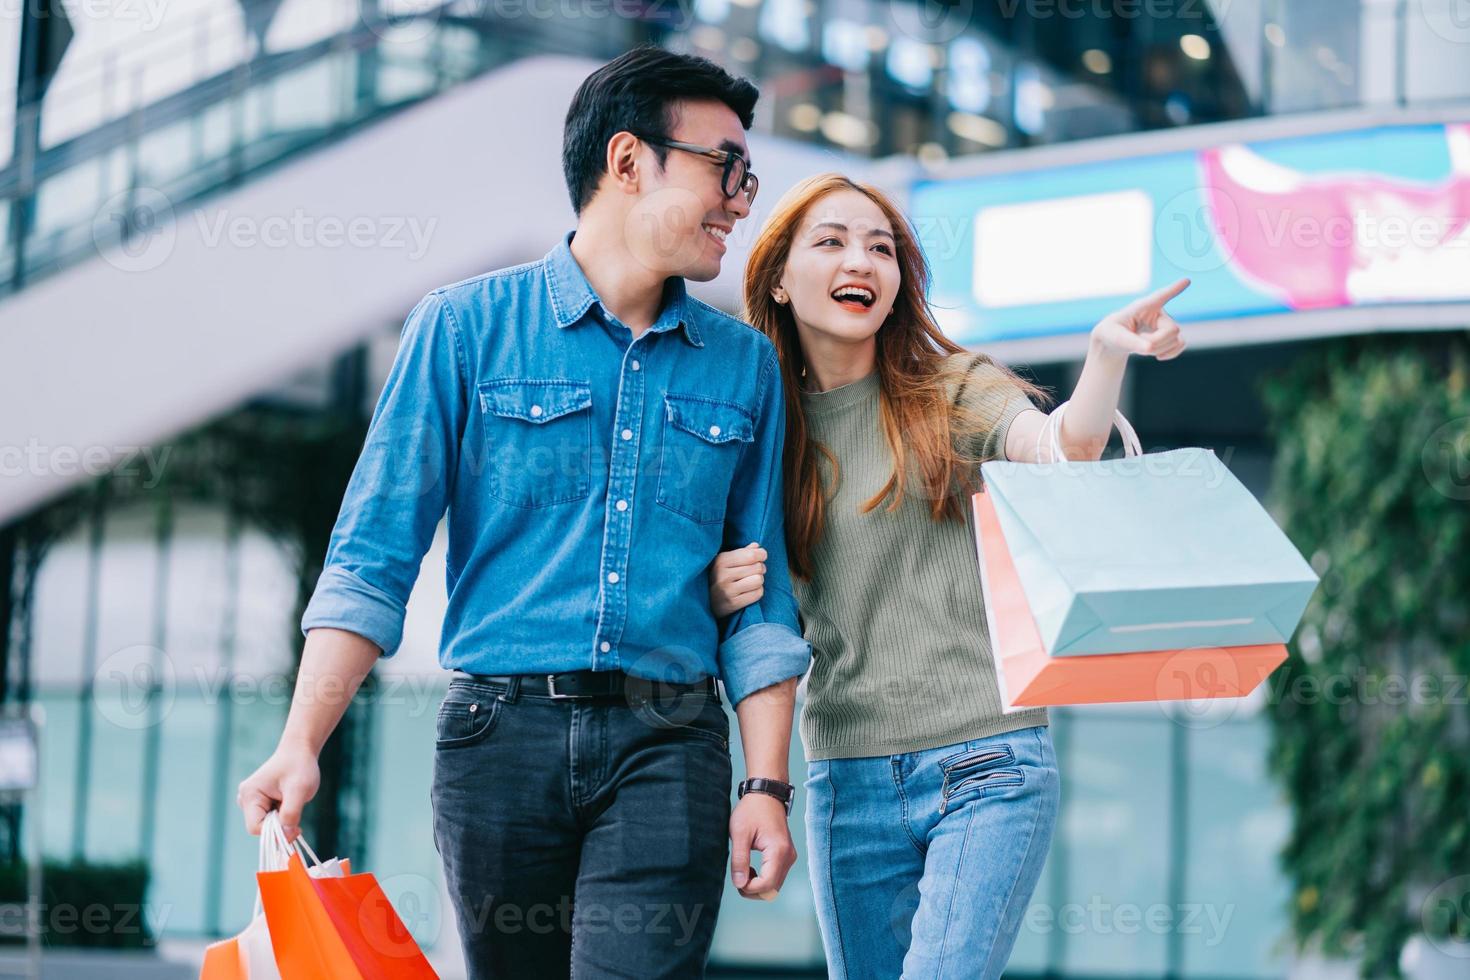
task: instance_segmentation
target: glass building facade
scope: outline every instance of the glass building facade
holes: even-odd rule
[[[469,78],[530,55],[555,52],[607,59],[635,44],[652,42],[705,55],[756,81],[763,91],[756,127],[789,138],[875,157],[905,155],[929,162],[1002,150],[1275,114],[1434,104],[1470,97],[1470,61],[1461,56],[1470,34],[1456,0],[933,0],[496,0],[419,0],[301,0],[279,3],[204,0],[160,9],[160,16],[82,22],[53,71],[34,77],[16,69],[29,42],[19,19],[5,22],[0,48],[0,216],[7,231],[0,254],[0,291],[19,288],[129,231],[129,215],[148,211],[137,190],[152,189],[177,205],[212,193]]]

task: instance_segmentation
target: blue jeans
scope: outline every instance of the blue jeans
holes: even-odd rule
[[[806,780],[808,859],[830,977],[920,980],[1000,977],[1005,966],[1048,853],[1058,811],[1060,787],[1052,740],[1047,726],[1036,726],[928,750],[887,756],[810,761]]]
[[[557,699],[521,692],[518,678],[507,684],[455,677],[439,709],[432,791],[434,834],[472,980],[584,978],[702,978],[723,893],[729,841],[731,767],[728,718],[717,696],[699,692],[637,705]]]

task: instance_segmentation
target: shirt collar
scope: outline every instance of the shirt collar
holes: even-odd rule
[[[600,300],[569,249],[574,230],[565,235],[544,259],[552,308],[559,328],[567,328],[580,322],[594,304],[600,304]],[[694,313],[683,278],[675,276],[666,280],[662,307],[659,316],[651,328],[653,333],[682,328],[686,340],[697,349],[704,346],[694,321]]]

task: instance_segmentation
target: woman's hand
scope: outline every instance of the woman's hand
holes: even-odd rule
[[[745,547],[720,553],[710,567],[709,574],[711,611],[718,618],[722,618],[759,600],[763,594],[766,551],[754,542]]]
[[[1129,354],[1138,354],[1164,361],[1177,357],[1186,347],[1179,325],[1164,309],[1164,305],[1184,291],[1191,283],[1186,277],[1171,285],[1139,299],[1108,315],[1092,329],[1092,342],[1104,352],[1125,357]]]
[[[1136,300],[1103,318],[1091,331],[1088,354],[1056,437],[1065,460],[1096,460],[1101,458],[1109,439],[1129,354],[1138,354],[1166,361],[1177,357],[1187,347],[1178,324],[1164,309],[1165,304],[1183,292],[1191,283],[1187,278]],[[1046,435],[1047,416],[1036,410],[1017,414],[1006,436],[1005,459],[1029,462],[1050,462],[1056,459]]]

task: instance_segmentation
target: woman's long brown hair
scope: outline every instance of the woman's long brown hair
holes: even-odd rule
[[[955,368],[948,356],[966,351],[940,331],[926,300],[931,273],[913,230],[903,213],[880,190],[832,172],[811,177],[788,191],[778,202],[755,243],[746,266],[743,318],[772,339],[778,353],[787,409],[784,474],[788,558],[792,575],[809,580],[813,572],[813,550],[823,531],[827,498],[818,464],[819,454],[827,458],[835,481],[840,478],[837,460],[828,448],[812,440],[798,385],[806,365],[790,306],[776,303],[771,293],[783,274],[793,239],[810,207],[830,192],[852,189],[868,197],[882,210],[894,232],[902,283],[891,315],[876,333],[876,358],[880,387],[880,423],[895,466],[886,484],[859,509],[868,513],[889,497],[888,511],[898,509],[906,492],[920,492],[929,503],[932,520],[961,519],[968,494],[978,487],[980,458],[972,451],[995,420],[978,418],[972,410],[955,402],[954,394],[967,382],[974,361],[993,364],[1003,373],[992,384],[1011,382],[1035,401],[1046,401],[1045,393],[979,353]]]

